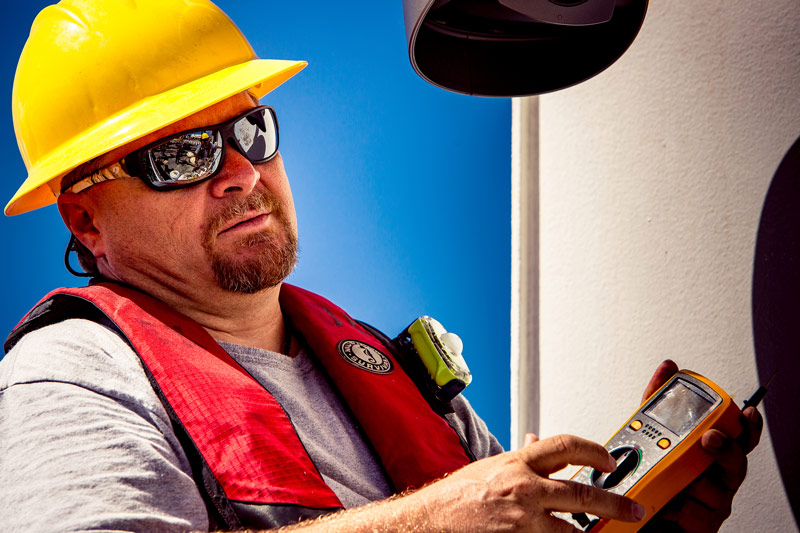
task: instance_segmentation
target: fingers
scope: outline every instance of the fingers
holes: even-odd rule
[[[730,514],[733,491],[716,483],[705,473],[666,505],[641,531],[641,533],[665,533],[669,532],[694,533],[705,533],[718,530],[723,522]]]
[[[689,533],[705,533],[711,531],[717,531],[730,513],[729,505],[726,513],[710,509],[693,499],[689,498],[684,503],[677,523],[682,531]]]
[[[718,479],[713,475],[713,467],[696,480],[682,493],[665,507],[664,513],[658,513],[663,518],[679,525],[681,531],[690,532],[697,532],[716,531],[730,515],[735,491],[721,484]]]
[[[558,480],[547,480],[547,490],[542,502],[545,507],[556,511],[574,513],[584,512],[602,517],[631,522],[640,521],[645,515],[645,509],[633,500],[593,486],[570,481]]]
[[[668,359],[661,363],[654,373],[645,389],[642,399],[642,403],[654,393],[674,374],[679,371],[676,363]]]
[[[685,496],[696,501],[711,510],[716,510],[723,511],[730,508],[734,492],[727,487],[719,483],[709,475],[703,475],[696,480],[687,488]]]
[[[522,459],[535,472],[543,476],[547,476],[564,468],[569,464],[590,466],[604,472],[613,471],[616,467],[616,462],[603,446],[585,439],[569,435],[560,435],[536,442],[519,450]]]
[[[746,454],[736,441],[718,430],[710,430],[703,434],[701,441],[703,448],[716,462],[718,469],[709,471],[705,475],[715,475],[723,485],[733,491],[737,490],[744,480],[747,470],[747,459]]]
[[[709,430],[702,435],[701,442],[703,449],[716,461],[688,487],[672,500],[656,518],[678,525],[681,531],[690,532],[716,531],[731,513],[732,501],[737,490],[744,480],[747,469],[747,459],[745,450],[738,441],[717,430]],[[753,410],[747,410],[744,418],[745,430],[752,430],[753,435],[745,439],[745,446],[755,445],[760,434],[761,417]]]
[[[524,438],[523,447],[527,446],[539,441],[538,436],[532,433],[527,433]]]
[[[744,423],[743,424],[743,432],[737,440],[745,453],[749,453],[756,447],[759,442],[763,428],[763,419],[758,410],[754,407],[748,407],[743,412]]]

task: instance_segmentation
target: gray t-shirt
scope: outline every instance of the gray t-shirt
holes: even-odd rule
[[[118,335],[103,326],[84,320],[70,320],[28,333],[0,363],[0,496],[3,531],[184,531],[209,529],[206,508],[191,475],[189,463],[174,433],[167,414],[146,377],[139,358]],[[351,417],[312,360],[303,351],[293,358],[259,349],[223,343],[225,349],[275,396],[290,417],[300,438],[327,483],[347,508],[388,496],[390,491],[382,470],[351,421]],[[478,459],[501,452],[501,447],[463,397],[454,402],[457,422]]]

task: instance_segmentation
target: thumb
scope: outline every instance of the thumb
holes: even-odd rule
[[[667,359],[660,364],[653,375],[645,390],[641,401],[643,403],[659,389],[663,384],[667,382],[670,377],[678,371],[678,367],[676,363],[671,360]]]
[[[527,433],[524,438],[523,447],[527,446],[539,441],[539,439],[536,434],[531,433]]]

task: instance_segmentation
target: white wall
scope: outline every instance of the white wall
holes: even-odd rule
[[[541,437],[566,432],[605,442],[638,405],[643,387],[659,362],[668,357],[715,380],[741,402],[758,386],[751,330],[750,294],[754,247],[761,209],[771,178],[784,154],[800,134],[800,5],[796,0],[750,1],[742,0],[652,1],[642,29],[630,50],[608,70],[582,85],[539,97],[539,390],[535,393],[541,405],[538,430]],[[766,430],[760,447],[751,455],[750,471],[724,531],[796,531]]]

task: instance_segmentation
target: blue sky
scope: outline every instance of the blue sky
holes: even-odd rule
[[[428,85],[414,73],[408,60],[401,1],[361,2],[221,1],[217,2],[243,31],[261,58],[308,60],[309,67],[261,101],[276,108],[281,126],[281,151],[291,182],[299,219],[300,265],[289,281],[324,295],[356,317],[394,336],[420,314],[432,315],[464,339],[464,353],[475,378],[466,395],[505,447],[509,444],[510,190],[510,100],[462,96]],[[7,303],[0,312],[0,326],[7,332],[44,293],[57,286],[83,284],[63,269],[63,254],[68,237],[55,207],[2,220]],[[10,102],[14,69],[35,14],[49,2],[28,1],[5,10],[2,64],[3,102]],[[4,205],[27,175],[14,139],[10,108],[5,108],[0,129],[5,170],[0,187]]]

